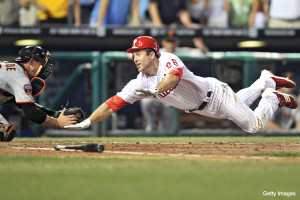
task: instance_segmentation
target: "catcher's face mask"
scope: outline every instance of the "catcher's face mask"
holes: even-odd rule
[[[42,64],[39,68],[35,76],[31,79],[31,83],[33,90],[32,89],[32,94],[33,96],[37,96],[44,90],[45,86],[46,85],[44,80],[51,74],[55,65],[55,60],[53,56],[47,51],[46,55],[44,60],[40,61],[42,62]]]
[[[55,65],[55,60],[53,56],[47,51],[44,59],[40,61],[42,64],[38,70],[35,76],[36,77],[42,78],[44,80],[51,74]]]

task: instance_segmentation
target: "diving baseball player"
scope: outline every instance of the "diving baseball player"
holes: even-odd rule
[[[77,119],[76,115],[64,115],[66,109],[63,109],[57,119],[51,116],[58,112],[49,110],[35,103],[34,97],[40,94],[43,90],[45,86],[44,80],[51,74],[51,68],[55,65],[55,60],[48,51],[38,46],[28,46],[21,49],[19,53],[19,57],[14,60],[14,62],[0,62],[0,105],[8,103],[13,103],[23,110],[26,117],[32,121],[43,126],[49,126],[57,128],[62,128],[67,125],[75,124],[77,123]],[[16,127],[12,125],[0,114],[0,141],[11,141],[15,136],[17,132]]]
[[[132,54],[133,60],[139,72],[137,78],[131,81],[124,87],[122,91],[109,99],[95,110],[89,118],[78,124],[67,126],[64,128],[75,129],[83,129],[88,127],[94,123],[103,120],[113,113],[125,106],[143,98],[152,98],[158,101],[189,112],[216,118],[225,118],[231,120],[244,130],[250,133],[258,133],[263,132],[270,119],[279,106],[294,109],[298,106],[294,98],[290,95],[278,92],[276,88],[284,87],[291,88],[295,87],[295,83],[289,79],[275,76],[267,70],[263,70],[259,79],[254,82],[251,86],[236,93],[226,84],[214,78],[207,78],[196,76],[186,68],[182,61],[174,54],[165,52],[159,53],[159,44],[154,38],[146,36],[140,36],[134,40],[131,48],[126,51]],[[262,98],[257,108],[253,111],[249,107],[260,95]]]

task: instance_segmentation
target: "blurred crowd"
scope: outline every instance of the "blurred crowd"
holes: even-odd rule
[[[121,25],[136,26],[153,26],[157,27],[170,26],[183,26],[192,28],[207,27],[217,27],[224,28],[231,27],[282,28],[300,28],[300,0],[290,0],[286,1],[280,0],[0,0],[0,25],[33,26],[37,26],[45,24],[64,24],[78,26],[86,25],[94,27],[110,25],[121,26]]]

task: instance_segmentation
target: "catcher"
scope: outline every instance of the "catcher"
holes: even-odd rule
[[[45,126],[57,128],[62,128],[67,125],[76,124],[84,119],[84,112],[79,108],[71,108],[67,111],[65,107],[62,111],[55,111],[47,109],[35,103],[34,97],[40,94],[45,87],[45,79],[50,75],[55,64],[55,59],[48,51],[39,46],[26,46],[20,50],[19,55],[13,62],[0,62],[0,105],[10,103],[14,103],[21,109],[22,109],[27,119],[28,119],[35,123]],[[0,114],[0,141],[9,142],[14,138],[17,132],[16,127],[11,124]]]

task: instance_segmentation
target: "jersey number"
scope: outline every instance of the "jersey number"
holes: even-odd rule
[[[6,70],[9,71],[16,71],[15,64],[11,63],[6,63],[5,66],[6,66]]]
[[[168,69],[172,67],[171,63],[169,61],[166,65],[166,66]],[[176,60],[174,59],[172,59],[173,64],[176,66],[178,66],[178,64]]]
[[[172,59],[173,62],[175,66],[178,66],[178,64],[176,60],[174,59]]]

